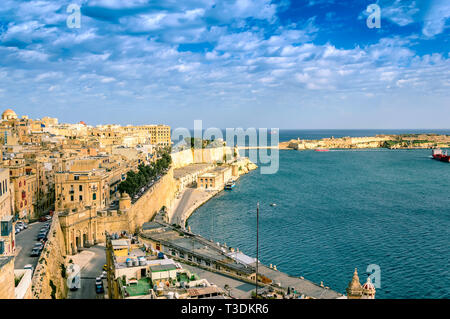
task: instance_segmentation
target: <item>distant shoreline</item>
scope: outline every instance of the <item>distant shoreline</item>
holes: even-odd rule
[[[365,149],[369,148],[402,149],[422,149],[445,148],[450,148],[450,135],[437,134],[433,133],[418,133],[416,134],[379,135],[364,137],[343,137],[337,138],[331,137],[314,140],[310,139],[293,139],[279,143],[278,149],[299,150],[328,149]]]

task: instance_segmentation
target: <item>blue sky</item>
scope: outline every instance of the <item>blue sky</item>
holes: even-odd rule
[[[194,119],[202,119],[204,127],[343,128],[450,128],[450,0],[276,0],[195,0],[189,1],[113,0],[27,1],[3,0],[0,9],[0,109],[13,108],[18,114],[38,118],[45,116],[58,117],[61,122],[77,122],[81,120],[93,125],[111,123],[128,124],[165,123],[175,127],[192,127]],[[368,29],[366,7],[374,2],[381,7],[381,28]],[[81,28],[67,28],[68,4],[78,4],[81,8]]]

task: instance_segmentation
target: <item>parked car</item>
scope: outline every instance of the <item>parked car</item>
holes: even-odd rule
[[[16,225],[16,227],[20,229],[21,230],[25,229],[24,228],[23,224],[21,222],[17,222]]]
[[[33,248],[30,255],[32,257],[36,257],[40,255],[41,249],[37,248]]]
[[[15,227],[15,234],[18,234],[20,231],[21,230],[17,227]]]
[[[39,221],[42,222],[46,222],[47,220],[45,216],[43,216],[39,218]]]
[[[41,231],[37,236],[37,240],[40,240],[46,238],[46,234],[45,233],[41,233]]]
[[[23,229],[27,229],[28,227],[28,226],[25,222],[21,221],[17,222],[16,225],[18,225],[23,231]]]
[[[38,249],[42,250],[44,246],[44,243],[40,242],[38,242],[34,244],[33,249],[37,248]]]
[[[103,266],[103,270],[106,271],[107,269],[107,264],[104,264]]]
[[[28,264],[24,266],[24,269],[30,269],[33,274],[34,268],[31,264],[30,264]]]
[[[103,282],[101,277],[97,277],[96,280],[96,285],[103,285]]]
[[[38,235],[43,234],[41,235],[47,236],[48,232],[45,230],[41,231],[38,233]]]
[[[46,215],[45,218],[48,222],[50,220],[53,218],[49,215]]]
[[[96,285],[96,292],[97,294],[102,293],[104,293],[104,288],[102,284],[100,285]]]
[[[107,272],[105,271],[103,271],[101,277],[102,279],[106,279],[107,277]]]

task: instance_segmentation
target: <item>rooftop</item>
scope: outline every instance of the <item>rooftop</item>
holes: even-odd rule
[[[285,273],[271,269],[262,264],[259,264],[259,273],[273,280],[274,283],[280,283],[282,287],[292,287],[299,293],[311,297],[318,299],[336,299],[342,297],[342,294],[327,288],[318,285],[308,280],[290,276]]]
[[[193,297],[208,295],[215,294],[223,294],[224,292],[225,291],[216,286],[210,286],[206,287],[198,288],[193,288],[187,289],[188,294]]]
[[[165,271],[176,270],[177,269],[175,265],[176,264],[170,263],[172,264],[163,264],[159,265],[151,266],[150,267],[151,272],[160,272]]]
[[[190,234],[175,230],[167,225],[159,230],[156,230],[144,232],[144,236],[154,240],[159,241],[170,247],[196,256],[203,259],[221,263],[227,265],[227,267],[232,268],[241,272],[250,274],[254,272],[252,267],[250,267],[245,264],[235,262],[234,260],[226,255],[229,251],[225,247],[219,246],[208,240],[199,236]]]
[[[139,280],[138,279],[137,284],[133,284],[126,286],[125,290],[127,291],[131,298],[132,297],[137,296],[148,295],[149,294],[149,290],[152,289],[152,284],[150,279],[148,278],[143,278]]]
[[[129,242],[127,240],[123,239],[118,239],[116,240],[111,240],[112,247],[113,246],[116,250],[117,248],[126,247],[124,246],[128,247],[129,246]]]

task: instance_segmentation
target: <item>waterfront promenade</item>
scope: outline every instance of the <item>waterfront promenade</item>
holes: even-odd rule
[[[341,299],[345,296],[333,290],[332,290],[327,287],[322,287],[308,280],[296,277],[292,277],[285,273],[270,268],[260,263],[258,266],[260,274],[265,276],[271,279],[275,284],[281,287],[290,287],[299,292],[307,296],[311,297],[315,299]],[[255,267],[257,263],[253,263],[251,266]]]
[[[171,210],[169,213],[169,224],[175,224],[180,225],[184,230],[186,221],[195,210],[214,196],[220,191],[218,190],[210,191],[194,188],[185,188],[181,193],[175,201]]]

